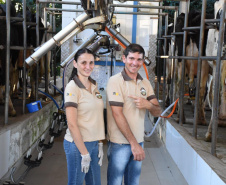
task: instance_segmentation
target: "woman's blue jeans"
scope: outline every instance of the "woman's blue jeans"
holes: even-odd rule
[[[68,178],[68,185],[83,185],[84,180],[85,178],[86,185],[101,185],[100,168],[98,164],[99,159],[98,156],[98,141],[90,142],[85,142],[85,145],[91,157],[90,167],[88,173],[86,174],[82,172],[81,171],[81,162],[82,158],[80,153],[74,142],[70,142],[66,140],[64,140],[64,148],[67,160]]]
[[[120,144],[109,142],[108,145],[108,168],[107,177],[108,185],[121,185],[122,183],[123,177],[124,175],[124,184],[127,185],[139,185],[139,181],[141,170],[142,162],[140,161],[135,161],[131,150],[131,145],[129,144]],[[143,142],[139,143],[143,148]]]

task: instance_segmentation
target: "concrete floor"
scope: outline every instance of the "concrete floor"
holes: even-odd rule
[[[187,184],[184,178],[173,161],[171,157],[162,143],[159,139],[155,133],[151,137],[146,139],[145,144],[146,159],[143,162],[141,175],[140,180],[140,185],[185,185]],[[41,165],[38,167],[31,169],[24,179],[25,185],[53,185],[62,185],[67,184],[67,173],[66,160],[63,148],[63,133],[60,137],[55,139],[53,147],[43,152],[43,159]],[[101,175],[102,185],[107,185],[107,155],[106,157],[107,150],[107,146],[105,143],[104,148],[104,160],[103,165],[101,168]]]

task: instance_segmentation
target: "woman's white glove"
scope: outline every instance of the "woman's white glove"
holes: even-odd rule
[[[98,143],[99,153],[98,154],[98,158],[100,158],[98,163],[101,167],[102,166],[103,156],[104,156],[103,149],[103,143],[101,142],[102,143]]]
[[[87,173],[89,169],[91,158],[90,159],[90,154],[89,153],[85,155],[81,155],[82,159],[81,164],[81,171],[85,173]]]

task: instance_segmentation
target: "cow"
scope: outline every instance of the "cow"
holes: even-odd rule
[[[207,124],[205,119],[204,106],[204,100],[206,89],[206,83],[208,78],[209,70],[209,66],[207,62],[208,61],[202,60],[201,73],[200,92],[199,105],[198,120],[198,124],[202,125],[206,125]],[[198,60],[185,60],[185,73],[188,77],[189,89],[190,96],[194,96],[195,94],[195,83],[194,79],[197,74],[197,70]],[[198,57],[198,53],[200,32],[199,30],[193,32],[193,34],[188,34],[186,46],[186,56],[189,56]],[[189,20],[188,21],[188,25],[189,27],[194,26],[200,26],[201,18],[201,13],[195,10],[191,10],[193,11],[190,11],[188,16]],[[175,31],[177,32],[181,32],[183,31],[185,14],[181,13],[177,18],[177,22],[175,27]],[[183,35],[176,36],[177,55],[182,57],[183,47],[183,37]],[[182,64],[180,59],[178,59],[178,78],[176,84],[176,89],[179,89],[181,81],[182,73]],[[205,48],[207,40],[207,35],[208,31],[205,31],[204,38],[204,49],[202,55],[206,54],[205,53]],[[214,16],[210,15],[206,15],[206,19],[207,18],[211,19]],[[179,97],[179,95],[177,91],[175,96]],[[183,115],[184,119],[184,123],[185,122],[185,118]]]
[[[2,19],[0,21],[1,28],[0,31],[0,45],[4,45],[4,49],[0,49],[0,101],[4,103],[4,96],[5,92],[6,72],[6,34],[7,36],[6,29],[6,21]],[[12,24],[16,21],[11,21],[10,23],[11,27],[10,38],[10,45],[15,45],[13,46],[19,45],[19,39],[18,41],[19,35],[17,31],[17,26],[14,24]],[[17,58],[19,54],[19,52],[15,50],[11,50],[10,55],[10,63],[12,67],[15,67]],[[16,112],[14,108],[10,96],[9,99],[9,115],[12,116],[16,116]],[[0,15],[2,16],[6,16],[6,6],[5,4],[1,4],[0,7]],[[10,13],[12,17],[16,17],[16,10],[14,6],[12,4],[10,7]]]
[[[21,51],[15,50],[11,50],[10,53],[10,88],[11,95],[13,89],[16,84],[17,86],[18,79],[19,77],[18,70],[22,69],[23,65],[23,53]],[[23,46],[23,28],[22,24],[13,24],[17,22],[15,21],[11,21],[11,26],[10,45],[13,46]],[[5,86],[6,68],[6,53],[5,49],[1,50],[0,51],[0,84],[1,88],[0,93],[0,101],[4,103]],[[27,28],[27,46],[31,46],[35,47],[36,45],[36,31],[33,26],[28,25]],[[0,45],[6,46],[6,21],[4,20],[0,20],[1,29],[0,30]],[[27,17],[26,21],[29,22],[36,22],[36,18],[34,13],[33,15],[27,8]],[[10,97],[9,100],[9,116],[16,116],[16,112],[14,108]],[[17,13],[15,8],[12,4],[10,7],[11,11],[11,17],[21,17],[21,15]],[[6,15],[6,5],[4,5],[6,4],[0,5],[0,13],[1,17]],[[40,30],[40,38],[44,37],[43,36],[43,30]],[[41,17],[40,19],[40,27],[44,27],[42,23],[41,22]],[[28,56],[32,53],[29,51],[27,51],[27,56]],[[35,66],[32,66],[31,70],[34,71]],[[31,72],[31,74],[36,74],[33,72]],[[21,58],[22,58],[22,60],[17,60]]]
[[[167,84],[166,89],[166,96],[165,103],[166,101],[166,106],[169,106],[170,102],[170,86],[172,79],[172,59],[167,58],[166,61],[166,80]],[[171,43],[171,41],[172,37],[171,39],[167,39],[167,41],[166,50],[169,56],[172,56],[173,49]],[[174,28],[174,24],[172,23],[168,25],[168,31],[167,35],[171,35],[171,32],[172,34]]]
[[[219,90],[220,94],[219,99],[220,104],[219,108],[218,119],[217,121],[219,126],[226,126],[226,60],[221,60],[221,65],[220,72],[221,76],[220,77],[220,88]],[[218,23],[216,29],[210,29],[208,34],[208,38],[206,50],[206,55],[209,56],[217,56],[218,45],[219,29],[219,25]],[[222,8],[224,4],[224,0],[220,0],[215,2],[214,7],[214,15],[216,19],[219,19],[221,14]],[[213,100],[214,86],[215,77],[216,69],[216,61],[208,61],[210,65],[213,69],[212,90],[212,98]],[[213,116],[213,110],[212,109],[212,113],[210,123],[207,132],[205,136],[206,137],[206,141],[211,141],[212,130]],[[224,31],[223,53],[224,56],[226,53],[226,49],[225,51],[226,45],[226,36]]]

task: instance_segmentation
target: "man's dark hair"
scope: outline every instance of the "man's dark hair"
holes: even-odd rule
[[[131,45],[127,46],[123,53],[125,56],[126,58],[128,56],[129,52],[133,53],[138,52],[139,54],[143,54],[143,59],[145,55],[145,52],[143,48],[143,47],[138,44],[129,44]]]

